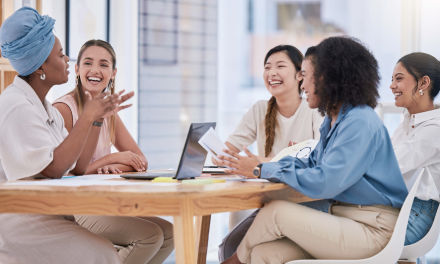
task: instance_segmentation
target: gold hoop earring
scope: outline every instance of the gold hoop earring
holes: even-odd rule
[[[78,87],[79,82],[79,78],[80,78],[78,74],[75,80],[76,87],[77,85]]]

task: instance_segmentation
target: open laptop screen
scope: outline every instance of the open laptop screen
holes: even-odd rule
[[[217,123],[213,122],[211,123],[192,123],[190,127],[181,158],[178,168],[176,178],[181,179],[187,178],[196,177],[200,176],[202,172],[207,153],[203,148],[198,142],[200,139],[209,129],[211,126],[214,130]]]

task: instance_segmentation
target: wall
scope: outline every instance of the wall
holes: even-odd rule
[[[177,1],[169,0],[139,0],[139,141],[139,145],[149,161],[149,168],[177,167],[190,123],[215,121],[217,116],[217,50],[217,5],[216,0],[181,0]]]

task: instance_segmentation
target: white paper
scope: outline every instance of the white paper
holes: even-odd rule
[[[270,182],[266,179],[244,179],[241,181],[248,182]]]
[[[149,181],[122,181],[100,180],[67,180],[56,179],[52,180],[47,180],[29,181],[4,183],[7,185],[19,185],[42,186],[68,186],[72,187],[89,186],[117,186],[138,185],[145,185],[164,186],[168,186],[179,185],[182,183],[153,183]]]
[[[203,168],[203,172],[209,173],[213,173],[217,172],[224,173],[224,170],[227,168]]]
[[[232,156],[224,152],[223,153],[223,149],[228,149],[227,147],[219,137],[213,128],[211,127],[200,139],[198,142],[209,154],[217,160],[221,160],[217,157],[217,155],[221,155],[225,156],[232,157]]]
[[[30,181],[8,182],[3,184],[8,185],[21,185],[40,186],[74,186],[78,187],[80,186],[80,182],[76,181],[56,180],[39,180],[37,181]]]
[[[100,180],[115,179],[119,179],[121,175],[117,174],[89,174],[91,175],[77,176],[65,176],[60,180]]]
[[[276,162],[283,158],[284,157],[289,155],[290,156],[300,158],[308,158],[310,154],[315,148],[319,141],[317,140],[310,139],[294,145],[286,148],[280,151],[270,162]]]
[[[213,178],[202,178],[207,180],[212,179],[222,179],[228,181],[234,181],[251,182],[270,182],[266,179],[256,179],[240,178],[224,177],[217,177]]]

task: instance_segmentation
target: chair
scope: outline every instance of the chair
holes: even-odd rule
[[[415,172],[418,173],[417,179],[407,197],[402,207],[400,212],[395,226],[394,231],[390,240],[386,247],[380,252],[374,256],[366,259],[352,260],[300,260],[292,261],[285,264],[289,264],[360,264],[393,264],[397,262],[403,250],[406,231],[408,221],[413,201],[423,173],[424,169],[420,169]]]
[[[421,257],[428,253],[435,245],[438,240],[440,232],[440,210],[437,210],[432,227],[426,235],[419,241],[411,245],[405,246],[399,260],[401,262],[416,262],[417,258]]]

